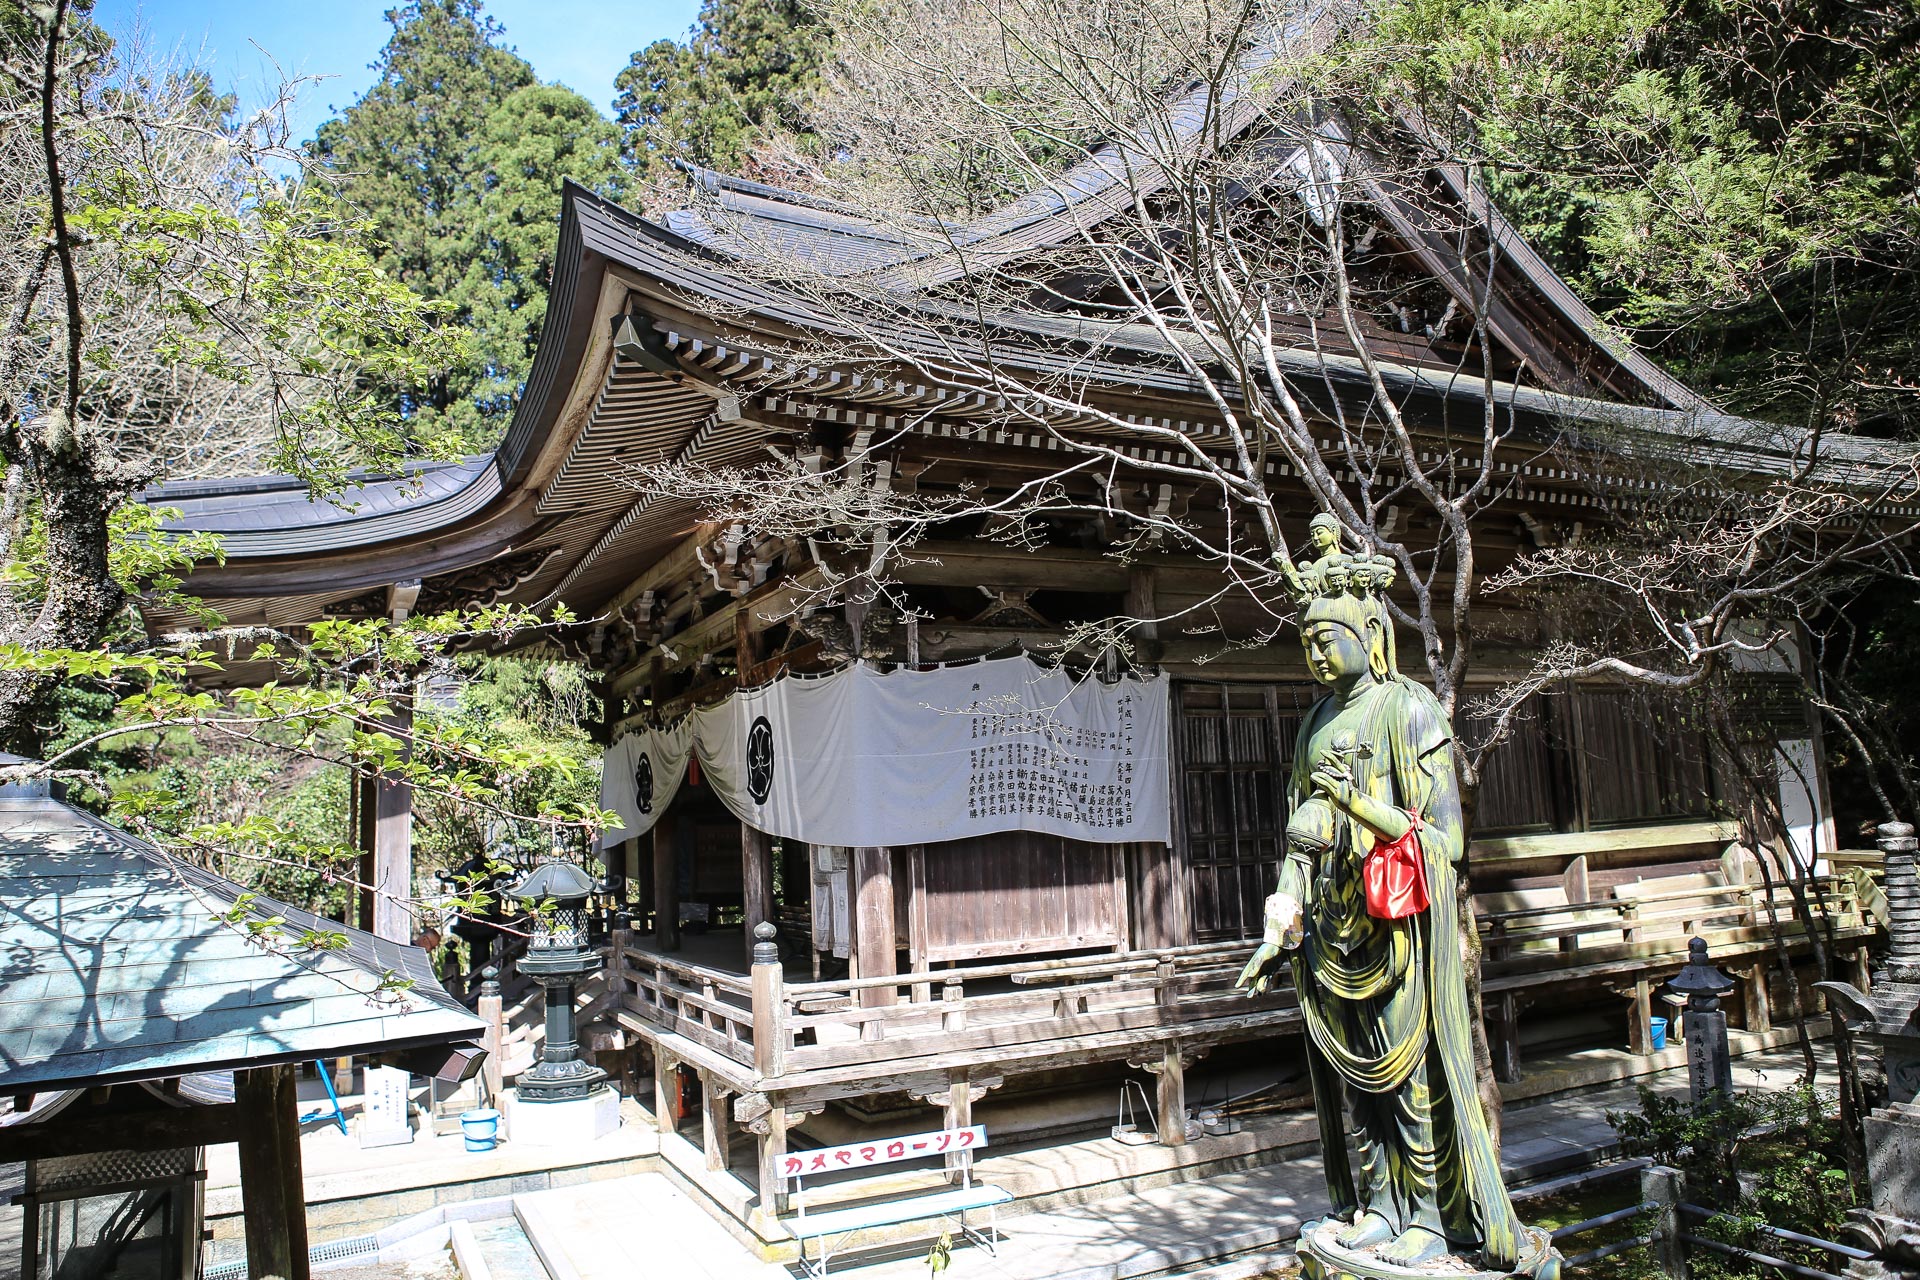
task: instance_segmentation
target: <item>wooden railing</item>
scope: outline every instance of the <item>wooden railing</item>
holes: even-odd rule
[[[753,985],[751,979],[735,973],[676,961],[631,945],[625,934],[616,933],[612,941],[608,978],[614,1005],[747,1067],[754,1065],[754,1030]]]
[[[1251,1000],[1231,989],[1251,950],[1245,942],[1232,942],[1140,953],[966,966],[888,976],[777,985],[771,1016],[762,1020],[771,1052],[762,1054],[761,1069],[771,1073],[851,1066],[929,1054],[1006,1049],[1043,1042],[1190,1025],[1219,1016],[1269,1022],[1292,1001],[1272,996]]]
[[[1143,1031],[1210,1025],[1280,1026],[1298,1017],[1289,983],[1278,993],[1251,999],[1232,987],[1255,944],[1233,941],[1114,956],[1110,954],[967,966],[872,977],[787,983],[779,963],[757,964],[748,976],[678,961],[631,945],[626,934],[615,934],[609,977],[615,1006],[711,1051],[763,1080],[817,1070],[850,1069],[938,1054],[985,1054],[1052,1041],[1107,1036],[1135,1042]],[[1654,892],[1634,898],[1528,908],[1485,917],[1480,923],[1491,965],[1502,970],[1571,950],[1598,960],[1647,942],[1669,942],[1680,956],[1690,933],[1765,927],[1770,902],[1787,930],[1797,931],[1786,889],[1737,885]],[[1842,927],[1863,923],[1852,883],[1843,877],[1827,877],[1808,887]],[[1564,964],[1536,975],[1543,982],[1563,976]],[[1599,945],[1581,939],[1605,934]]]

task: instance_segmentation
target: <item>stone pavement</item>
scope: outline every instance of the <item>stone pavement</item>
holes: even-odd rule
[[[1325,1196],[1318,1157],[1304,1157],[1240,1172],[1005,1219],[997,1257],[961,1242],[940,1280],[1125,1280],[1247,1251],[1273,1248],[1293,1240],[1301,1223],[1324,1212]],[[555,1229],[580,1280],[630,1280],[635,1276],[696,1280],[779,1280],[798,1271],[758,1261],[661,1174],[642,1175],[525,1196]],[[1507,1108],[1504,1162],[1511,1184],[1534,1181],[1607,1157],[1615,1140],[1604,1114],[1638,1106],[1634,1082]],[[1781,1088],[1793,1083],[1801,1068],[1797,1051],[1772,1051],[1736,1063],[1736,1088]],[[849,1280],[927,1280],[924,1244],[906,1256],[859,1265],[857,1252],[832,1272]],[[1652,1081],[1659,1092],[1685,1091],[1685,1072],[1674,1069]],[[1822,1045],[1823,1069],[1830,1072],[1831,1049]]]

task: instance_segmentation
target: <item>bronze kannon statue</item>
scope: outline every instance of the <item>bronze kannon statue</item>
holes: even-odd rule
[[[1266,988],[1282,955],[1287,955],[1305,1023],[1309,1064],[1333,1217],[1302,1232],[1301,1255],[1310,1272],[1338,1276],[1420,1271],[1453,1256],[1472,1257],[1486,1271],[1551,1275],[1557,1261],[1543,1233],[1522,1227],[1510,1202],[1478,1092],[1455,901],[1464,834],[1449,722],[1431,691],[1397,672],[1393,631],[1384,598],[1396,575],[1393,560],[1338,551],[1338,525],[1323,515],[1313,529],[1316,556],[1292,573],[1308,667],[1326,691],[1307,713],[1296,740],[1285,857],[1276,892],[1267,900],[1264,938],[1238,982],[1256,993]]]

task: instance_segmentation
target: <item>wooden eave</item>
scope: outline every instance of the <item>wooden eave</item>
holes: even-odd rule
[[[642,498],[618,477],[623,461],[673,459],[716,467],[751,462],[774,440],[793,441],[827,426],[885,433],[912,419],[921,435],[944,435],[1011,452],[1058,449],[1048,430],[1094,432],[1098,425],[1081,414],[1020,430],[993,394],[955,379],[934,385],[909,371],[799,367],[787,353],[821,338],[855,340],[851,327],[813,302],[748,280],[713,252],[571,184],[566,188],[549,319],[520,405],[501,445],[466,493],[442,501],[443,523],[418,510],[400,510],[360,523],[351,546],[329,545],[324,531],[258,529],[230,541],[227,564],[197,570],[187,588],[242,617],[253,612],[286,626],[320,616],[329,601],[381,584],[448,574],[540,547],[551,551],[540,568],[503,597],[529,605],[558,599],[588,617],[689,532],[698,514],[688,502]],[[1488,396],[1537,444],[1575,423],[1603,450],[1631,440],[1690,461],[1772,472],[1792,467],[1803,436],[1716,412],[1694,398],[1687,409],[1639,407],[1461,375],[1451,370],[1389,363],[1380,371],[1405,412],[1436,434],[1477,427]],[[1037,376],[1070,378],[1090,403],[1211,436],[1219,433],[1217,415],[1153,331],[1054,313],[1009,312],[995,317],[999,357]],[[1371,387],[1358,359],[1299,351],[1283,355],[1301,393],[1323,413],[1365,407]],[[936,361],[962,316],[934,299],[912,295],[897,305],[891,340],[920,359]],[[671,356],[675,369],[663,374],[614,357],[610,325],[618,315],[632,315]],[[1824,446],[1837,464],[1872,465],[1879,449],[1872,442],[1830,438]],[[148,625],[167,630],[181,621],[156,613]],[[1165,462],[1176,450],[1141,450]],[[165,486],[148,501],[167,502]]]

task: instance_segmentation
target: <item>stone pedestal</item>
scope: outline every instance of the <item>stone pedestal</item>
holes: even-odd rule
[[[1563,1261],[1544,1230],[1524,1226],[1520,1263],[1515,1272],[1481,1269],[1477,1255],[1443,1258],[1416,1268],[1397,1266],[1380,1260],[1377,1248],[1353,1250],[1339,1245],[1334,1236],[1346,1223],[1331,1219],[1323,1219],[1304,1226],[1296,1246],[1304,1280],[1505,1280],[1510,1274],[1530,1277],[1534,1280],[1559,1280]]]
[[[588,1143],[614,1133],[620,1125],[619,1096],[611,1087],[601,1086],[583,1097],[552,1101],[523,1100],[517,1089],[504,1089],[501,1107],[508,1140],[520,1146],[565,1147]]]

